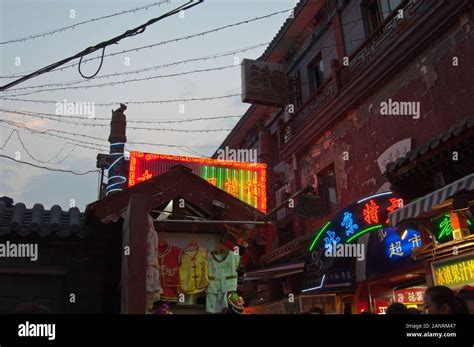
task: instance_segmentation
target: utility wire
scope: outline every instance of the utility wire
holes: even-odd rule
[[[162,104],[166,103],[187,102],[205,101],[218,100],[235,97],[241,96],[241,93],[232,94],[216,96],[196,98],[170,99],[160,100],[131,101],[108,101],[94,102],[95,106],[103,107],[120,104],[120,103],[127,104]],[[0,97],[0,100],[5,100],[25,102],[35,103],[50,104],[59,104],[59,102],[55,100],[41,100],[25,99],[4,97]]]
[[[84,175],[92,173],[97,173],[101,171],[97,170],[91,170],[83,172],[76,172],[71,170],[57,169],[52,168],[38,165],[32,163],[21,161],[11,157],[1,154],[0,153],[0,158],[4,158],[22,164],[28,165],[37,168],[44,169],[49,171],[58,172],[68,173],[76,175]]]
[[[84,126],[99,127],[110,127],[110,118],[100,117],[95,117],[91,118],[79,116],[65,116],[48,113],[38,113],[14,110],[0,109],[0,113],[1,112],[9,113],[17,115],[50,120],[62,123],[69,124]],[[127,119],[127,123],[150,124],[171,124],[192,122],[213,120],[217,120],[235,118],[241,118],[243,115],[237,115],[233,116],[224,116],[204,117],[190,118],[175,120],[131,120]],[[68,119],[77,119],[87,121],[109,121],[105,124],[91,123],[84,123],[64,120],[63,118]],[[132,127],[128,126],[127,129],[134,129],[133,125]]]
[[[177,38],[159,42],[154,44],[136,47],[131,49],[124,50],[117,52],[106,54],[102,57],[107,57],[119,55],[131,52],[136,52],[143,49],[151,48],[167,44],[202,36],[213,33],[221,31],[229,28],[265,19],[284,13],[288,13],[290,11],[288,10],[279,11],[266,15],[230,24],[198,33]],[[100,57],[96,57],[83,60],[84,63],[90,61],[94,60],[101,59]],[[79,63],[74,63],[63,67],[63,69],[76,66]],[[197,0],[201,2],[204,0]]]
[[[5,123],[10,125],[28,130],[30,133],[35,134],[47,135],[81,143],[84,143],[101,147],[104,149],[98,148],[93,149],[100,150],[109,150],[109,145],[93,143],[72,138],[73,139],[59,135],[53,134],[46,131],[44,129],[40,130],[31,128],[21,123],[5,120],[0,120],[0,123]],[[154,143],[132,142],[127,142],[127,145],[147,145],[159,147],[165,147],[183,149],[187,149],[188,151],[192,151],[189,147],[196,147],[194,148],[203,147],[203,148],[210,147],[215,147],[213,146],[184,145],[170,144]],[[73,133],[54,129],[46,129],[62,134],[85,137],[98,141],[105,142],[109,141],[100,138],[87,135]]]
[[[105,126],[110,127],[110,123],[111,117],[91,117],[93,118],[78,116],[60,115],[53,113],[38,113],[30,111],[26,111],[2,109],[0,107],[0,112],[8,113],[35,118],[46,119],[63,123],[90,126]],[[237,118],[241,118],[243,115],[237,115],[233,116],[224,116],[202,117],[178,119],[168,119],[158,120],[152,119],[148,120],[142,119],[127,119],[127,123],[150,124],[168,124],[183,123],[204,121]],[[105,121],[108,123],[106,124],[88,123],[70,122],[63,119],[76,119],[86,121]]]
[[[177,73],[162,75],[151,76],[140,78],[109,82],[97,84],[90,85],[76,86],[72,86],[65,84],[59,87],[55,88],[50,88],[37,90],[15,94],[9,94],[7,95],[12,97],[28,95],[40,93],[42,92],[73,89],[73,90],[80,89],[99,88],[118,85],[133,82],[137,82],[153,80],[157,79],[174,77],[192,74],[199,73],[215,71],[220,71],[233,68],[240,67],[240,65],[229,65],[211,68],[194,70]],[[79,82],[73,82],[73,84],[77,84],[85,81]]]
[[[80,58],[79,64],[79,72],[83,77],[87,78],[86,76],[82,75],[80,67],[83,57],[96,51],[102,49],[102,54],[100,67],[92,77],[99,72],[104,56],[105,48],[113,44],[118,44],[122,39],[140,34],[144,32],[148,26],[163,19],[185,10],[189,9],[203,2],[205,0],[190,0],[185,4],[180,6],[173,10],[158,17],[154,18],[143,24],[120,35],[106,41],[104,41],[94,46],[89,47],[73,56],[66,58],[27,75],[14,81],[0,87],[0,91],[6,90],[25,81],[50,71],[69,62],[69,61]]]
[[[245,52],[268,45],[269,41],[265,43],[258,44],[248,47],[234,50],[203,57],[193,58],[188,59],[180,61],[157,65],[135,70],[127,71],[118,73],[114,73],[95,77],[95,80],[104,78],[108,78],[123,75],[136,74],[144,72],[153,71],[164,68],[194,62],[212,60]],[[57,83],[48,84],[33,86],[17,88],[10,89],[9,91],[17,90],[21,90],[46,86],[69,85],[86,82],[82,80],[71,81],[63,84]],[[16,74],[18,75],[0,76],[0,78],[8,78],[23,77],[25,74]],[[69,67],[64,67],[62,68],[53,70],[50,72],[60,71],[65,69]]]
[[[6,41],[0,42],[0,45],[10,44],[11,43],[22,42],[30,40],[41,37],[51,36],[57,33],[66,31],[70,29],[74,29],[79,26],[89,23],[122,15],[143,10],[148,10],[147,9],[155,6],[159,6],[164,3],[169,3],[169,0],[164,0],[166,1],[157,2],[144,6],[122,11],[120,12],[91,19],[80,22],[67,26],[51,30],[46,32],[34,34],[19,38]]]

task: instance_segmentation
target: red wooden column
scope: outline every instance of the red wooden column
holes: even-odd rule
[[[122,264],[121,309],[121,314],[145,314],[146,310],[146,246],[147,216],[149,209],[149,196],[142,194],[131,195],[127,212],[123,225],[122,240]],[[126,254],[126,247],[129,247],[129,255]]]

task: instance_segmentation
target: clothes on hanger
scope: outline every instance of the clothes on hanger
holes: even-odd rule
[[[195,248],[189,247],[183,249],[180,259],[180,280],[182,292],[186,294],[195,294],[203,292],[209,285],[207,255],[207,250],[198,246],[197,247],[197,242]]]
[[[158,244],[157,252],[158,258],[158,263],[162,288],[163,290],[162,299],[172,301],[177,301],[178,296],[181,291],[180,288],[180,279],[179,266],[181,251],[182,250],[168,243]]]
[[[153,223],[153,219],[149,214],[147,219],[146,256],[146,305],[148,310],[152,309],[154,302],[159,300],[162,290],[158,265],[158,260],[156,251],[158,246],[158,236],[155,230]]]
[[[231,251],[227,251],[223,253],[214,251],[208,253],[207,261],[208,260],[209,285],[206,291],[206,312],[213,313],[221,313],[228,305],[226,296],[228,292],[237,291],[237,271],[240,261],[240,256]]]

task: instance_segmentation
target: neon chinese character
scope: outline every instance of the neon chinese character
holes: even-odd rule
[[[234,196],[238,196],[240,186],[237,180],[238,179],[235,179],[227,178],[226,182],[224,185],[224,190],[228,192],[230,194]]]
[[[365,206],[363,212],[364,219],[368,224],[377,223],[378,223],[378,212],[379,206],[372,200],[370,200],[370,202],[365,204]]]
[[[423,302],[424,300],[423,296],[423,292],[421,291],[417,291],[416,294],[416,301],[419,302]]]
[[[388,200],[391,204],[387,209],[388,213],[392,212],[399,208],[403,207],[403,200],[401,199],[396,198],[392,198]],[[389,218],[388,219],[387,217],[386,224],[389,224]]]
[[[387,235],[387,231],[383,230],[385,229],[380,229],[378,232],[378,236],[380,240],[380,242],[384,242],[383,241]]]
[[[474,279],[474,260],[469,260],[467,264],[468,269],[469,273],[469,279],[472,280]]]
[[[447,236],[451,234],[453,230],[450,220],[450,216],[446,216],[443,220],[439,225],[439,226],[441,229],[441,231],[438,238],[440,239],[444,236]]]
[[[213,185],[216,186],[217,180],[216,178],[208,178],[207,181],[208,182]]]
[[[415,248],[420,247],[421,245],[421,239],[419,235],[420,234],[415,234],[413,235],[414,236],[407,241],[412,243],[412,249]]]
[[[436,278],[436,283],[439,285],[444,285],[446,282],[444,277],[444,273],[443,269],[437,269],[435,274]]]
[[[389,256],[390,258],[394,255],[401,256],[405,255],[404,254],[403,250],[402,252],[401,241],[398,241],[394,243],[390,243],[390,248],[389,246],[390,254]]]
[[[453,264],[455,265],[451,265],[451,271],[453,275],[453,281],[456,283],[460,283],[458,282],[464,281],[464,277],[461,272],[460,274],[458,267],[458,264]]]
[[[354,224],[353,217],[352,219],[352,214],[348,212],[345,212],[344,215],[343,222],[342,220],[341,226],[342,226],[346,228],[346,235],[348,236],[354,233],[354,231],[358,229],[359,228],[357,224]]]
[[[146,169],[142,176],[137,178],[138,181],[144,181],[150,179],[152,176],[153,175],[149,173]]]
[[[336,244],[340,242],[340,237],[336,237],[336,235],[334,231],[332,231],[328,230],[326,233],[327,237],[324,238],[325,244],[325,248],[327,251],[332,253],[332,248],[334,243],[336,243]]]
[[[447,283],[448,285],[453,283],[452,275],[451,270],[449,266],[447,266],[442,269],[443,270],[443,274],[445,281],[446,285]]]
[[[409,293],[408,291],[408,301],[411,302],[415,302],[416,300],[416,298],[415,293],[410,291]]]
[[[259,186],[258,182],[254,180],[255,181],[248,181],[245,187],[244,188],[248,195],[258,196],[259,194],[258,190]]]

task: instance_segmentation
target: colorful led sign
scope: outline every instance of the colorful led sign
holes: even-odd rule
[[[210,183],[263,212],[267,210],[266,181],[266,164],[241,162],[202,158],[138,152],[131,152],[130,157],[128,183],[129,187],[159,175],[169,170],[170,167],[177,165],[183,165],[191,169],[193,173],[205,179]]]

